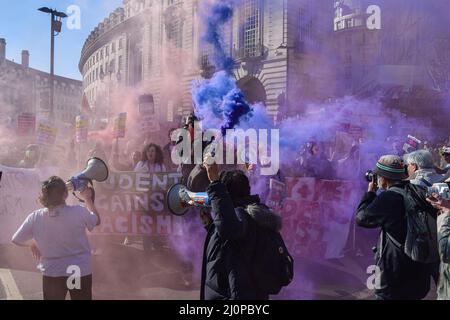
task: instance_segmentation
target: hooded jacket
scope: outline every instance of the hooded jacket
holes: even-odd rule
[[[279,231],[281,227],[281,217],[277,216],[267,207],[260,203],[259,196],[251,196],[233,201],[227,191],[225,185],[219,182],[214,182],[208,187],[207,192],[212,205],[213,221],[207,228],[207,236],[205,241],[202,265],[202,274],[200,298],[204,300],[261,300],[268,299],[268,294],[258,289],[258,285],[252,278],[249,258],[256,245],[255,230],[259,226]]]
[[[422,187],[428,187],[436,183],[442,182],[444,180],[444,176],[440,174],[436,173],[437,172],[433,169],[418,169],[410,178],[410,183],[421,186]]]

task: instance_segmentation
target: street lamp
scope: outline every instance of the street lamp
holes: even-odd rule
[[[50,119],[54,119],[54,53],[55,37],[61,32],[62,26],[62,19],[68,17],[65,13],[46,7],[42,7],[38,9],[38,10],[44,13],[51,14],[51,46],[50,69]]]

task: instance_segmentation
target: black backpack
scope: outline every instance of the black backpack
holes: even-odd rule
[[[405,243],[401,244],[388,233],[387,235],[395,245],[403,250],[406,255],[414,261],[424,263],[431,263],[439,261],[437,234],[437,223],[436,219],[433,215],[433,208],[422,199],[419,193],[426,192],[424,188],[407,184],[404,189],[397,187],[393,187],[388,190],[401,194],[403,196],[406,215],[407,229],[407,233]]]
[[[249,258],[252,276],[259,289],[263,292],[271,295],[278,294],[282,288],[288,285],[292,282],[294,274],[294,261],[287,249],[281,234],[278,232],[260,225],[254,220],[256,237],[255,245]]]

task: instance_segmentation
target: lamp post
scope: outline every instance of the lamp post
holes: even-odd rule
[[[40,11],[51,15],[51,45],[50,68],[50,119],[53,120],[54,118],[54,53],[55,37],[61,32],[62,26],[62,19],[68,16],[64,13],[47,7],[43,7],[38,9]]]

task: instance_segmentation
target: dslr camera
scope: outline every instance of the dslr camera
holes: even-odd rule
[[[371,170],[369,170],[365,173],[365,177],[368,182],[376,182],[378,177],[377,178],[377,174]]]
[[[446,183],[436,183],[429,187],[427,189],[427,197],[431,197],[433,194],[437,194],[440,198],[447,200],[450,200],[450,189],[448,184]]]

